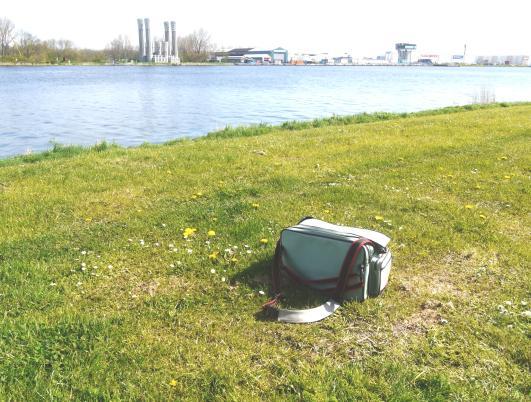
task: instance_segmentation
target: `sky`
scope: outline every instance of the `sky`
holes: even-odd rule
[[[218,48],[245,47],[285,47],[290,53],[301,52],[342,54],[346,52],[356,57],[374,57],[394,48],[396,41],[417,43],[418,54],[437,54],[444,58],[454,54],[462,54],[465,43],[469,57],[484,55],[531,54],[531,0],[438,0],[397,0],[393,1],[373,0],[268,0],[264,1],[244,0],[196,0],[192,1],[134,0],[99,0],[83,1],[61,0],[0,0],[0,17],[7,17],[15,23],[17,29],[27,31],[42,39],[70,39],[79,47],[100,49],[118,35],[127,35],[135,46],[138,41],[136,19],[150,17],[152,35],[163,36],[163,21],[175,19],[179,37],[199,28],[207,29]]]

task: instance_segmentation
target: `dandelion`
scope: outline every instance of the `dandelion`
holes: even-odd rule
[[[90,217],[86,217],[85,220],[85,222],[91,222],[92,220],[92,218]]]
[[[260,243],[265,245],[266,244],[268,243],[268,239],[264,238],[262,238],[261,240],[260,238]]]
[[[375,217],[374,215],[374,219],[377,221],[383,221],[384,219],[384,217],[379,215],[376,215]]]
[[[199,197],[203,196],[203,193],[202,192],[198,192],[196,193],[197,197]]]
[[[510,175],[506,175],[505,174],[504,179],[509,179],[512,177]]]
[[[330,212],[330,210],[326,209],[325,208],[324,213],[329,214]]]
[[[196,228],[192,228],[188,227],[183,231],[183,235],[182,233],[184,239],[187,239],[195,234],[197,230]]]
[[[169,384],[171,387],[176,387],[177,385],[177,381],[174,379],[170,381]]]
[[[473,209],[474,207],[474,205],[468,204],[466,206],[465,204],[465,209]]]
[[[216,251],[212,252],[212,253],[208,255],[208,258],[213,261],[217,260],[219,253],[218,251]]]
[[[252,207],[256,209],[260,207],[261,206],[257,203],[253,203],[252,206]]]
[[[207,233],[207,234],[209,237],[213,237],[217,234],[216,233],[214,230],[209,230]]]

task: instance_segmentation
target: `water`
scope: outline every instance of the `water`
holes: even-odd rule
[[[0,157],[48,149],[52,143],[91,145],[104,140],[128,146],[149,142],[158,143],[184,136],[197,136],[230,125],[244,125],[264,122],[271,123],[357,113],[381,111],[402,112],[471,103],[485,91],[495,95],[497,101],[531,101],[531,68],[476,68],[400,67],[242,67],[123,67],[18,67],[0,68]]]

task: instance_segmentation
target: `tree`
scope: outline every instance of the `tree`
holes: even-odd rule
[[[202,28],[184,37],[179,38],[178,45],[179,51],[179,55],[182,61],[187,62],[204,62],[208,60],[209,53],[211,52],[214,47],[209,33]]]
[[[107,46],[105,50],[106,55],[113,61],[126,60],[134,59],[136,55],[134,50],[128,37],[120,35],[110,42]]]
[[[15,27],[14,23],[10,20],[4,17],[5,18],[0,18],[0,55],[2,58],[6,56],[8,52],[10,46],[15,38]]]
[[[40,42],[35,36],[28,32],[21,31],[18,35],[17,47],[20,55],[27,61],[34,57],[37,52]]]

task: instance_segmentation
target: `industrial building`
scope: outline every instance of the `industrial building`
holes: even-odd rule
[[[530,60],[529,56],[525,55],[507,55],[505,56],[478,56],[476,60],[476,64],[483,65],[505,65],[524,66],[528,66]]]
[[[255,48],[237,48],[226,51],[216,52],[209,57],[211,61],[240,63],[247,64],[288,64],[288,51],[283,48],[279,47],[271,50],[263,50]]]
[[[151,36],[150,23],[149,17],[144,19],[138,19],[139,50],[138,61],[151,63],[152,62],[156,63],[179,64],[180,60],[178,56],[178,48],[176,30],[176,25],[175,21],[168,22],[164,22],[164,38],[160,40],[153,40]]]
[[[419,56],[417,63],[423,65],[435,65],[440,64],[440,56],[436,54],[423,54]]]
[[[398,55],[398,64],[401,65],[406,65],[411,64],[412,56],[412,52],[416,50],[416,44],[406,43],[396,43],[395,46],[396,51],[397,49]]]

